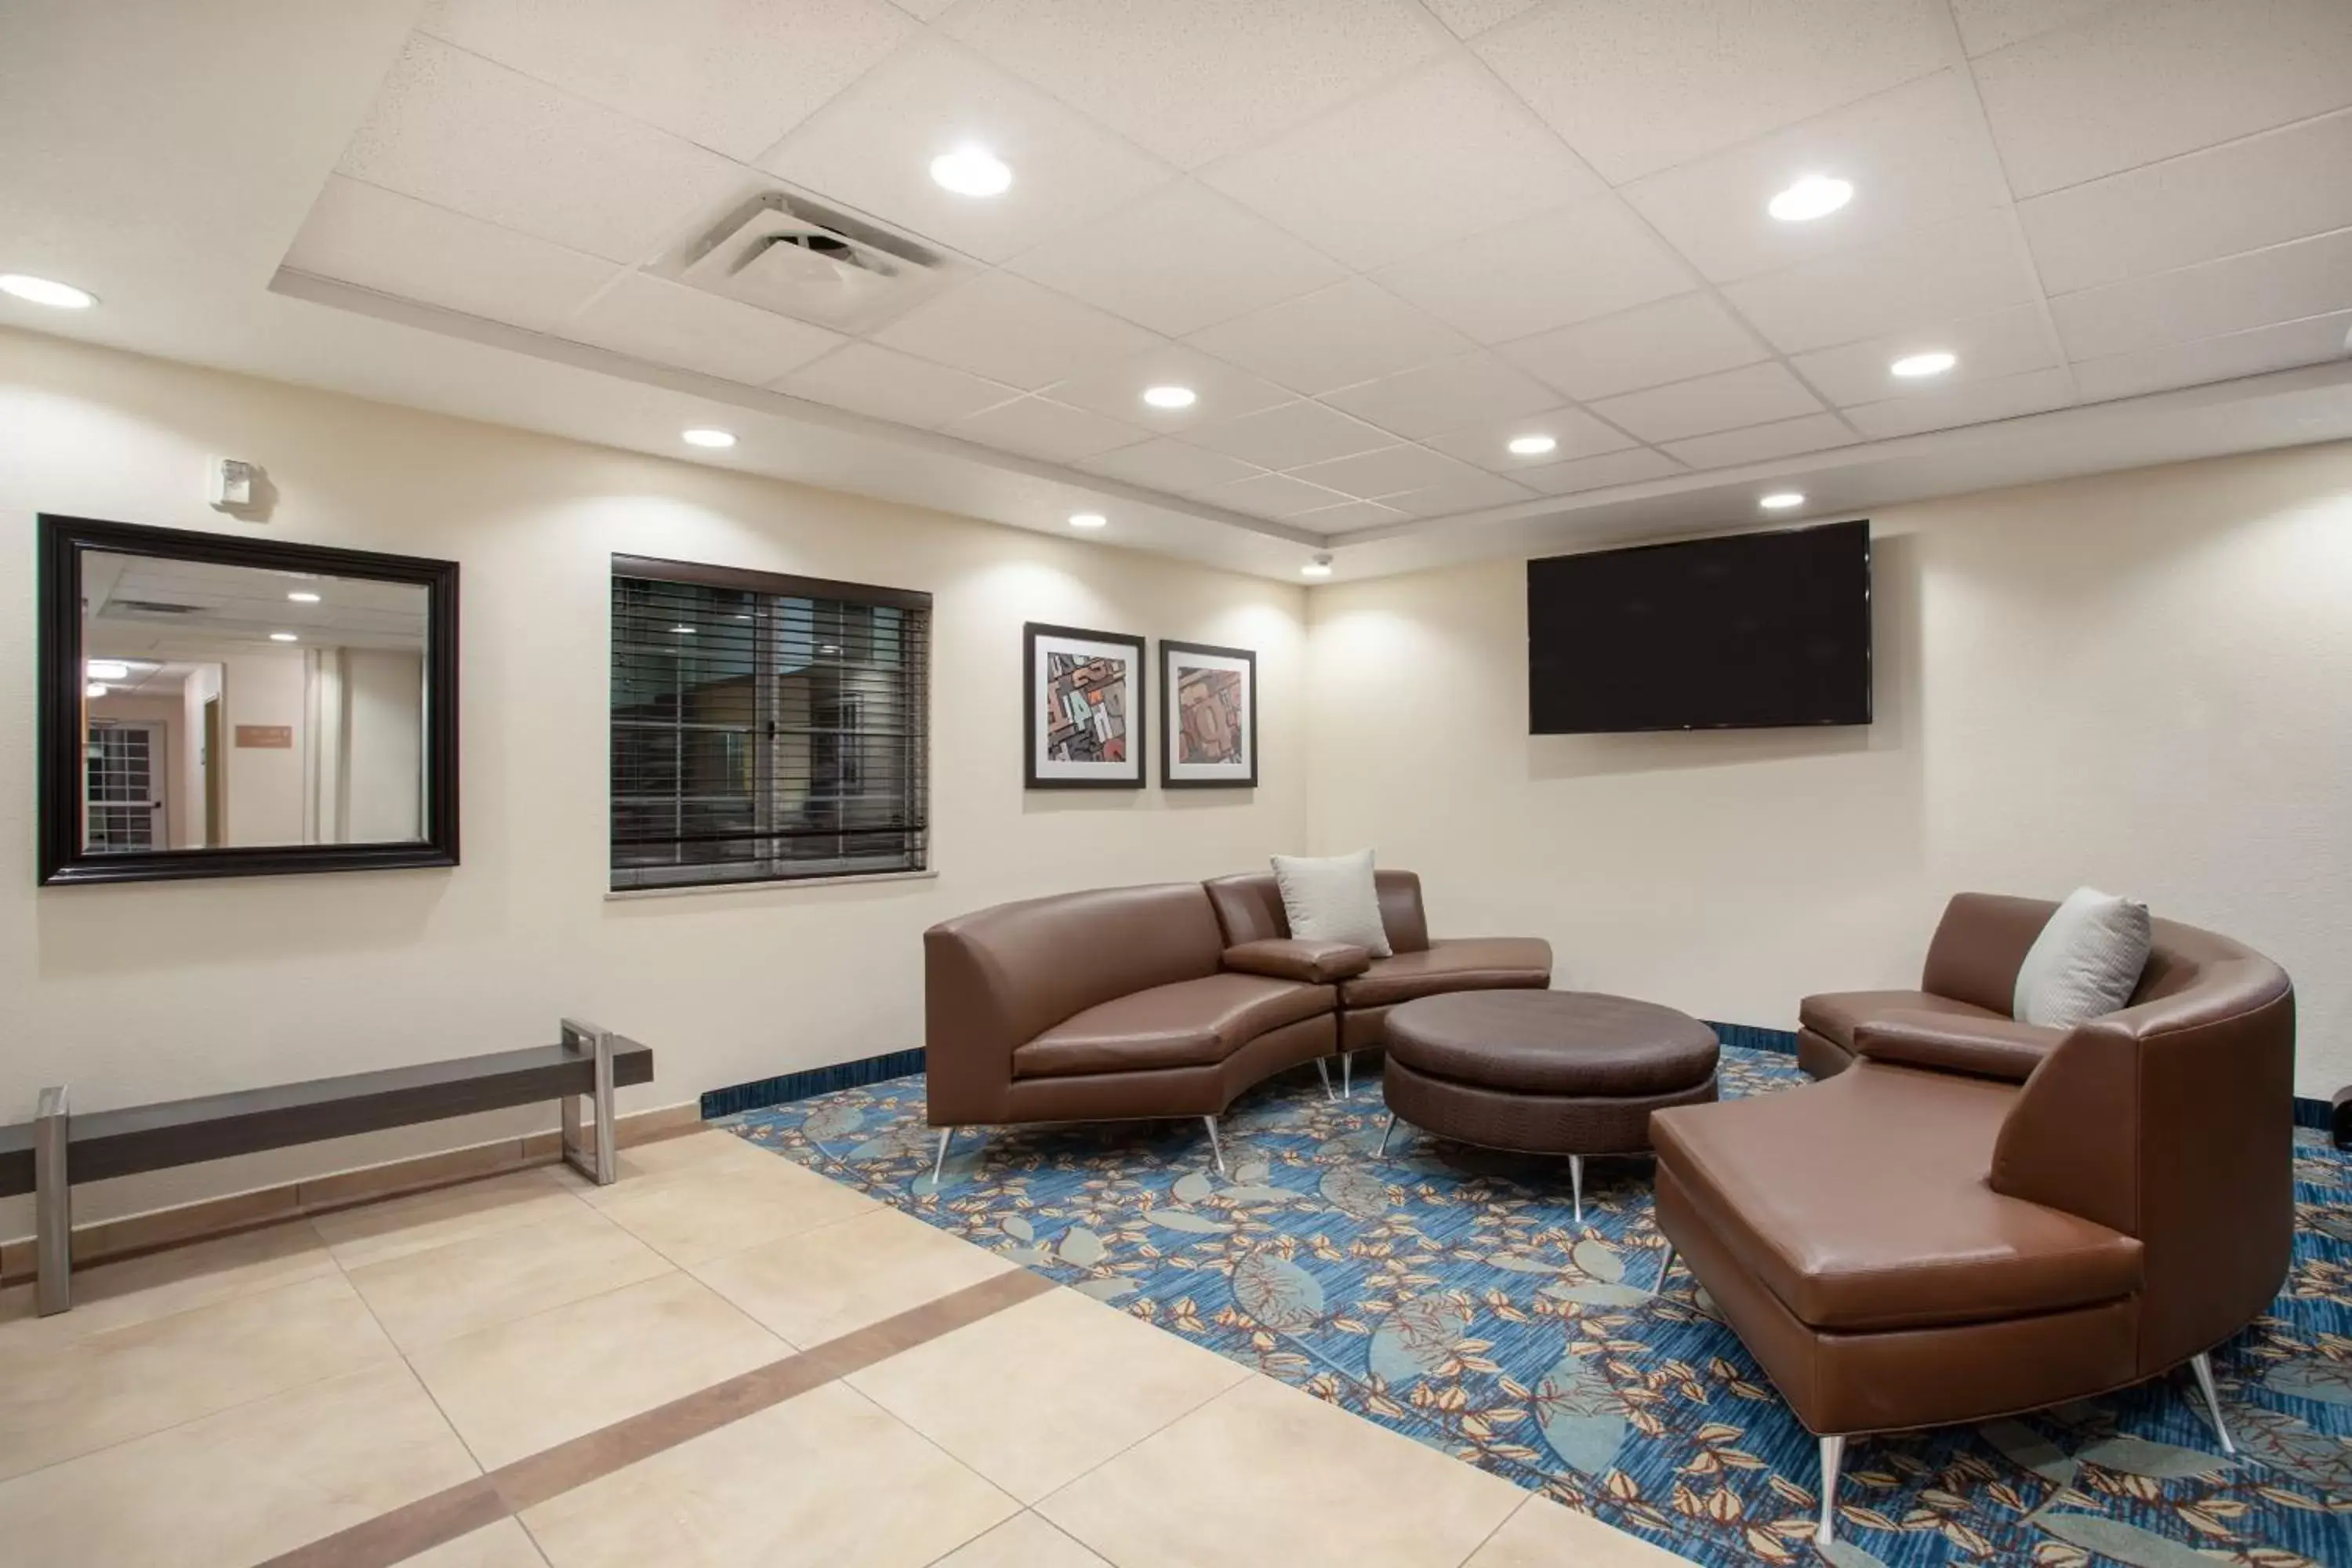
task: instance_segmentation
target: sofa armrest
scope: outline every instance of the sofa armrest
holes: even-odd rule
[[[2014,1082],[2023,1082],[2064,1037],[2064,1031],[2018,1023],[2005,1018],[1978,1018],[1922,1012],[1895,1012],[1857,1023],[1853,1035],[1856,1054],[1880,1062],[1976,1075]]]
[[[1362,947],[1343,942],[1294,939],[1265,939],[1237,944],[1223,951],[1223,965],[1230,970],[1315,984],[1328,984],[1364,973],[1370,964],[1370,953]]]

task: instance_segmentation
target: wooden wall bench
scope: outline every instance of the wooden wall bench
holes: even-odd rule
[[[559,1044],[72,1117],[65,1087],[44,1089],[34,1121],[0,1126],[0,1196],[35,1194],[37,1213],[37,1306],[41,1316],[70,1308],[70,1185],[551,1100],[562,1102],[563,1158],[601,1185],[614,1180],[614,1089],[653,1080],[653,1050],[591,1025],[564,1020]],[[583,1100],[593,1130],[583,1128]]]

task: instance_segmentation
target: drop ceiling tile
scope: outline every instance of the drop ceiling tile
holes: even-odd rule
[[[2099,402],[2336,360],[2350,351],[2347,332],[2352,332],[2352,311],[2340,311],[2233,333],[2076,362],[2073,368],[2084,402]]]
[[[1644,440],[1657,443],[1822,411],[1822,405],[1782,364],[1766,363],[1601,400],[1591,405],[1593,411]]]
[[[1306,395],[1319,394],[1470,351],[1475,345],[1456,331],[1366,279],[1353,278],[1189,336],[1191,344]]]
[[[1684,472],[1684,466],[1664,454],[1646,447],[1598,457],[1558,463],[1518,472],[1515,478],[1521,483],[1546,494],[1561,495],[1661,479]]]
[[[1415,439],[1469,425],[1548,410],[1559,401],[1555,392],[1493,353],[1483,352],[1455,357],[1326,394],[1323,401],[1407,438]]]
[[[786,180],[974,257],[999,262],[1132,202],[1173,177],[1173,171],[980,57],[936,35],[927,34],[900,49],[808,120],[761,161],[763,168]],[[960,195],[935,184],[928,172],[934,156],[972,143],[986,148],[1011,167],[1013,182],[1004,194],[988,199]]]
[[[1163,434],[1192,430],[1293,401],[1293,393],[1182,343],[1160,343],[1137,355],[1055,384],[1045,390],[1055,399]],[[1195,392],[1197,401],[1183,409],[1160,409],[1144,403],[1141,395],[1147,387],[1179,384]]]
[[[1431,11],[1459,37],[1469,38],[1528,10],[1540,0],[1423,0]]]
[[[672,0],[656,6],[635,0],[569,0],[554,12],[541,0],[433,0],[418,25],[419,30],[746,163],[754,161],[783,134],[881,59],[918,28],[911,17],[882,0],[794,0],[789,7],[742,0]]]
[[[1555,407],[1538,413],[1457,428],[1424,440],[1429,447],[1495,472],[1516,476],[1525,469],[1555,465],[1567,460],[1616,451],[1635,445],[1632,438],[1589,413],[1575,408]],[[1549,436],[1557,443],[1549,452],[1531,457],[1516,456],[1508,450],[1508,442],[1515,437],[1531,435]]]
[[[1500,353],[1569,395],[1585,401],[1756,363],[1769,357],[1769,349],[1712,296],[1694,292],[1503,345]]]
[[[1941,68],[1943,43],[1933,10],[1923,5],[1871,0],[1757,0],[1733,6],[1717,0],[1558,0],[1484,35],[1472,47],[1612,185],[1675,165]]]
[[[2352,228],[2231,258],[2062,296],[2051,301],[2059,333],[2070,358],[2085,359],[2219,335],[2352,307]]]
[[[1727,468],[1853,444],[1858,437],[1836,416],[1825,413],[1667,443],[1664,449],[1680,461],[1696,469]]]
[[[749,171],[686,141],[420,34],[411,37],[340,162],[339,173],[594,256],[630,264],[649,257],[673,240],[688,219],[754,180]]]
[[[772,384],[774,390],[917,427],[936,428],[1021,395],[1021,390],[867,342],[852,342]]]
[[[1376,278],[1385,288],[1483,342],[1497,342],[1613,312],[1688,289],[1694,280],[1684,263],[1613,196],[1601,196],[1498,228],[1463,243],[1443,243],[1381,270]]]
[[[994,406],[945,426],[946,434],[1051,462],[1067,463],[1141,441],[1143,434],[1117,421],[1033,395]]]
[[[1231,510],[1268,519],[1289,519],[1351,499],[1310,483],[1276,473],[1265,473],[1198,493],[1197,500]]]
[[[557,331],[565,337],[640,359],[762,386],[845,342],[838,334],[745,304],[639,273],[627,274]]]
[[[1346,276],[1344,268],[1278,227],[1193,181],[1173,184],[1126,209],[1023,253],[1009,264],[1010,270],[1162,332],[1177,337],[1329,284]]]
[[[1535,492],[1499,475],[1475,470],[1423,489],[1385,497],[1383,504],[1403,510],[1415,518],[1438,518],[1507,505],[1534,499]]]
[[[1169,0],[1118,8],[1116,25],[1093,0],[969,0],[943,21],[944,29],[1097,121],[1179,166],[1188,169],[1253,144],[1375,85],[1447,46],[1446,35],[1411,0]]]
[[[2120,0],[1951,0],[1951,5],[1967,53],[1977,57],[2085,18],[2124,1]]]
[[[1959,218],[1999,205],[2007,197],[2000,169],[1967,80],[1958,70],[1944,70],[1741,146],[1633,183],[1622,194],[1701,274],[1726,282],[1886,237],[1906,229]],[[1853,184],[1857,193],[1846,207],[1816,221],[1789,224],[1773,218],[1766,208],[1771,196],[1807,174],[1832,174]]]
[[[1411,520],[1411,514],[1400,509],[1368,500],[1349,500],[1337,505],[1297,514],[1290,520],[1298,526],[1327,535],[1352,532]]]
[[[285,258],[287,267],[391,295],[535,331],[548,331],[617,275],[617,266],[361,182],[331,175]]]
[[[1473,61],[1450,56],[1260,147],[1204,169],[1204,181],[1349,266],[1370,269],[1435,247],[1458,252],[1463,238],[1603,191],[1599,180],[1541,122]]]
[[[2024,251],[2005,215],[1990,211],[1738,281],[1725,288],[1726,299],[1752,326],[1782,351],[1793,353],[1911,331],[1921,325],[1991,313],[2007,306],[2032,302],[2039,294]]]
[[[1033,390],[1142,353],[1156,345],[1151,333],[1007,273],[991,272],[961,282],[923,303],[875,335],[877,342],[977,375]]]
[[[1086,459],[1076,465],[1087,470],[1156,490],[1181,495],[1199,494],[1251,476],[1259,471],[1251,464],[1173,438],[1154,438]]]
[[[1295,471],[1295,477],[1361,499],[1379,499],[1467,479],[1481,471],[1455,459],[1415,444],[1402,444],[1311,465]]]
[[[1205,426],[1192,433],[1192,439],[1218,452],[1268,468],[1289,468],[1322,460],[1376,449],[1392,443],[1393,436],[1313,401],[1301,400],[1244,416]]]
[[[2065,406],[2076,401],[2070,378],[2064,368],[2030,372],[2017,376],[1953,387],[1940,392],[1845,409],[1845,418],[1868,439],[1887,439],[1923,432],[2000,420]]]
[[[1879,401],[1896,396],[1927,395],[1971,381],[1996,379],[2062,363],[2062,356],[2039,306],[2028,305],[1964,321],[1923,326],[1908,333],[1792,356],[1793,368],[1832,402],[1842,406]],[[1936,377],[1907,379],[1893,376],[1889,366],[1905,355],[1937,351],[1954,353],[1958,362],[1951,371]]]
[[[2076,186],[2021,204],[2019,210],[2044,288],[2054,295],[2177,268],[2352,226],[2352,110]]]
[[[2017,196],[2034,195],[2352,105],[2352,8],[2340,0],[2145,0],[2114,8],[1985,56],[1974,67],[1983,103]]]
[[[955,4],[957,0],[894,0],[899,8],[924,21],[935,21]]]

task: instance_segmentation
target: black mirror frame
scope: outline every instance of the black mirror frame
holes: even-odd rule
[[[38,649],[37,733],[39,885],[53,886],[377,869],[454,867],[458,864],[458,564],[453,562],[41,513],[37,518]],[[81,555],[89,551],[415,584],[427,588],[425,837],[416,842],[163,849],[132,855],[88,853],[81,844],[84,774]]]

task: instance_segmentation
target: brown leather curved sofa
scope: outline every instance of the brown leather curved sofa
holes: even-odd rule
[[[1396,1002],[1441,991],[1549,984],[1549,947],[1535,938],[1430,942],[1417,876],[1383,870],[1376,878],[1391,957],[1375,960],[1357,946],[1292,940],[1271,875],[1080,891],[998,906],[942,922],[925,932],[929,1122],[940,1130],[940,1162],[956,1128],[1031,1122],[1202,1117],[1214,1150],[1214,1118],[1245,1089],[1290,1067],[1379,1042],[1381,1020]]]
[[[1950,913],[1928,963],[1928,995],[1960,1007],[1856,1010],[1845,1071],[1788,1092],[1662,1111],[1654,1116],[1658,1226],[1822,1447],[1822,1537],[1829,1539],[1838,1468],[1846,1436],[1980,1420],[2099,1394],[2193,1363],[2226,1450],[2233,1451],[2213,1395],[2208,1352],[2268,1308],[2292,1258],[2294,994],[2287,975],[2268,959],[2227,938],[2159,919],[2138,990],[2125,1009],[2030,1040],[1990,1002],[2054,904],[1965,894],[1953,902],[1970,940],[1955,942]]]

